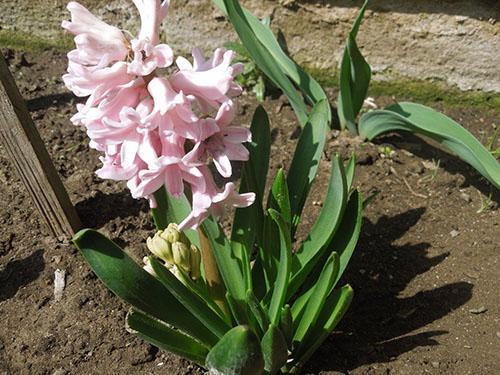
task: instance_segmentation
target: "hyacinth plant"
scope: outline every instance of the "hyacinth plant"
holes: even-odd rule
[[[326,134],[332,123],[331,109],[322,87],[284,53],[269,27],[234,0],[213,0],[214,4],[225,13],[237,32],[245,49],[268,80],[283,91],[295,111],[302,130],[288,171],[278,170],[270,187],[266,187],[269,164],[271,139],[269,119],[262,106],[257,108],[250,129],[237,124],[235,113],[236,100],[241,91],[236,79],[243,70],[242,64],[234,61],[235,52],[219,48],[206,60],[199,49],[193,49],[191,58],[175,57],[171,47],[159,40],[159,29],[169,10],[169,0],[132,0],[141,18],[141,28],[136,36],[103,22],[78,3],[69,2],[71,21],[64,21],[62,26],[75,36],[76,49],[70,52],[68,72],[63,78],[67,87],[76,95],[88,99],[78,106],[71,122],[87,131],[91,147],[101,152],[102,167],[96,173],[102,178],[125,181],[133,197],[149,199],[157,232],[145,241],[150,253],[140,266],[116,244],[94,230],[84,230],[75,235],[74,242],[99,278],[117,295],[132,306],[127,316],[127,329],[152,344],[191,360],[215,374],[269,374],[298,372],[343,317],[354,295],[350,285],[339,286],[339,282],[353,253],[360,234],[363,204],[360,192],[353,188],[355,161],[354,155],[345,167],[338,156],[332,158],[331,175],[322,210],[304,241],[296,242],[295,236],[306,200],[324,151]],[[341,68],[338,108],[341,125],[370,139],[386,131],[409,130],[433,137],[457,153],[498,187],[499,165],[470,134],[450,119],[414,104],[405,104],[365,114],[357,125],[356,119],[366,95],[371,69],[359,52],[355,41],[366,3],[348,38]],[[215,183],[233,177],[233,161],[244,162],[238,191],[234,182]],[[230,234],[224,231],[219,222],[231,207],[235,208]]]
[[[133,197],[149,199],[157,232],[145,241],[151,253],[140,266],[114,243],[94,230],[84,230],[75,235],[74,242],[99,278],[117,295],[132,305],[127,318],[128,329],[152,344],[183,356],[218,374],[274,374],[278,372],[296,372],[334,328],[349,306],[353,292],[349,286],[338,287],[339,280],[347,265],[359,236],[361,221],[361,194],[351,188],[354,172],[354,157],[345,168],[338,157],[333,158],[331,179],[323,210],[307,238],[294,249],[293,240],[310,187],[316,174],[330,120],[329,104],[324,100],[317,103],[307,119],[288,173],[280,169],[270,188],[266,189],[271,139],[269,120],[262,106],[256,110],[250,129],[235,124],[235,99],[241,91],[234,78],[243,70],[241,64],[232,62],[235,52],[218,49],[206,60],[199,49],[193,49],[191,61],[182,57],[175,58],[171,47],[159,41],[159,28],[168,11],[169,1],[133,0],[141,18],[141,29],[135,37],[103,22],[78,3],[69,2],[71,21],[64,21],[62,26],[75,36],[76,49],[70,52],[68,72],[63,78],[66,85],[77,96],[86,98],[72,118],[74,124],[84,128],[90,139],[90,147],[102,152],[102,166],[96,173],[102,178],[125,181]],[[238,192],[233,181],[216,185],[216,181],[233,176],[232,161],[245,161]],[[229,207],[236,207],[230,235],[226,236],[218,221]]]

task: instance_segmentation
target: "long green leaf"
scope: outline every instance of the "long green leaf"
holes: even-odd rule
[[[322,257],[327,247],[340,224],[347,202],[348,193],[346,177],[343,165],[338,155],[332,159],[332,169],[326,197],[321,211],[308,236],[292,259],[292,275],[288,289],[287,300],[289,300],[301,285],[307,276]]]
[[[267,315],[251,290],[248,290],[247,293],[246,304],[254,317],[262,333],[266,332],[269,326],[269,320]]]
[[[341,128],[347,127],[353,134],[357,134],[356,118],[360,111],[367,94],[369,85],[371,78],[371,68],[362,55],[356,43],[356,37],[369,0],[366,0],[348,36],[341,64],[339,82],[338,112]]]
[[[326,300],[331,291],[331,289],[339,271],[339,259],[338,254],[333,252],[327,260],[320,275],[315,285],[311,295],[308,301],[304,312],[301,316],[299,321],[295,323],[296,328],[293,340],[294,342],[301,343],[308,333],[314,326],[322,310]]]
[[[298,141],[288,174],[287,179],[289,190],[289,194],[291,209],[292,224],[294,229],[298,225],[301,213],[307,197],[311,185],[316,175],[324,148],[326,140],[326,135],[329,126],[328,119],[329,104],[325,101],[321,101],[315,105]]]
[[[73,241],[91,267],[94,272],[113,293],[136,308],[185,332],[208,346],[214,345],[218,338],[187,309],[156,279],[139,266],[116,244],[95,230],[86,229],[79,232],[75,235]]]
[[[288,226],[279,212],[273,209],[269,209],[269,213],[278,226],[280,237],[280,260],[274,285],[269,310],[269,315],[271,323],[277,325],[279,324],[281,311],[284,304],[287,293],[287,287],[290,275],[292,253],[292,249],[290,231]]]
[[[250,264],[247,260],[251,257],[254,246],[255,240],[260,243],[262,240],[264,213],[262,208],[266,179],[268,173],[271,137],[269,119],[266,112],[263,107],[259,106],[256,110],[253,117],[251,126],[252,138],[252,142],[247,145],[250,154],[249,159],[244,165],[240,186],[240,193],[253,192],[256,194],[256,199],[253,205],[246,208],[236,209],[232,229],[231,240],[233,249],[242,262],[246,283],[247,289],[252,288],[252,282]],[[260,279],[256,283],[264,283],[264,280]]]
[[[251,22],[246,14],[237,0],[223,0],[228,17],[243,44],[252,56],[258,66],[275,85],[281,88],[289,100],[301,124],[305,124],[307,120],[307,108],[304,102],[290,80],[283,72],[280,66],[276,64],[275,60],[268,50],[257,37],[252,29]]]
[[[328,298],[324,305],[321,313],[316,323],[307,336],[297,348],[293,352],[293,356],[296,360],[291,364],[300,367],[305,363],[324,341],[337,325],[340,321],[349,307],[353,297],[353,289],[348,285],[347,285],[333,292]]]
[[[292,307],[292,315],[295,320],[302,314],[311,295],[317,278],[316,276],[321,269],[320,267],[323,263],[330,252],[335,251],[339,254],[339,271],[331,289],[333,289],[340,279],[348,264],[356,247],[360,235],[362,223],[362,212],[363,206],[361,193],[355,190],[351,195],[347,204],[342,221],[336,233],[328,245],[326,253],[321,259],[309,276],[305,283],[305,291],[297,298]]]
[[[154,198],[156,202],[156,207],[151,209],[151,211],[155,225],[158,230],[163,230],[167,227],[169,223],[168,210],[168,206],[167,195],[165,187],[161,187],[159,190],[154,193]]]
[[[333,286],[335,287],[346,269],[358,242],[361,231],[363,216],[363,201],[362,194],[356,189],[350,196],[342,222],[338,230],[330,243],[329,248],[332,251],[336,251],[339,255],[339,272]]]
[[[197,294],[193,292],[189,289],[181,282],[168,270],[153,257],[150,257],[150,263],[157,276],[160,281],[175,297],[181,303],[214,334],[220,338],[231,328],[215,311],[211,309],[206,301]]]
[[[271,30],[249,11],[242,6],[246,18],[250,27],[258,40],[267,50],[274,60],[274,64],[278,65],[285,74],[293,81],[306,97],[311,105],[313,105],[322,100],[328,100],[326,94],[320,85],[312,76],[307,73],[284,52]],[[213,0],[214,4],[227,15],[227,11],[223,0]],[[331,111],[329,111],[329,122],[331,122]],[[255,55],[251,56],[256,59]]]
[[[127,315],[127,327],[129,331],[146,341],[161,349],[174,353],[194,362],[201,366],[205,366],[205,359],[208,353],[208,349],[192,338],[174,329],[160,321],[149,316],[135,309],[131,309]]]
[[[365,138],[371,140],[383,133],[395,131],[407,131],[429,137],[438,142],[469,164],[493,184],[496,188],[500,190],[500,165],[492,155],[470,132],[448,117],[428,107],[419,104],[404,102],[389,106],[383,110],[370,111],[361,118],[359,127],[360,135]]]
[[[349,192],[352,187],[353,182],[354,178],[356,163],[356,154],[353,152],[350,159],[349,160],[348,164],[345,169],[346,173],[347,191],[348,189]]]

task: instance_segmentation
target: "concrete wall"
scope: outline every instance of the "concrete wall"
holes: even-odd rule
[[[357,41],[375,71],[375,79],[409,78],[439,80],[466,90],[473,89],[500,92],[500,19],[500,1],[460,0],[441,1],[431,0],[373,0],[370,4]],[[273,16],[273,29],[281,29],[285,35],[290,53],[300,63],[317,68],[331,70],[337,68],[345,38],[355,17],[361,1],[341,0],[319,1],[303,1],[283,0],[277,1],[249,0],[242,2],[260,16]],[[236,37],[220,12],[213,7],[210,0],[172,0],[171,12],[165,24],[165,38],[179,53],[186,53],[194,44],[208,50]],[[60,21],[68,17],[65,7],[66,1],[58,0],[0,0],[0,27],[4,30],[20,31],[48,38],[58,38],[61,34]],[[138,28],[135,10],[130,0],[80,0],[84,5],[111,22],[133,32]]]

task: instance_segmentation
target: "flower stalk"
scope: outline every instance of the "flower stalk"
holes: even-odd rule
[[[202,263],[206,282],[208,288],[209,294],[226,315],[227,316],[231,316],[225,300],[226,290],[215,260],[209,240],[201,228],[198,228],[198,233],[200,241]]]

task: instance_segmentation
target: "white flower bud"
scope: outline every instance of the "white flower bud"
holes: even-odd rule
[[[191,268],[191,252],[189,246],[184,243],[180,242],[176,242],[172,244],[172,251],[174,260],[174,264],[180,268],[183,272],[189,273]]]
[[[172,251],[172,247],[171,243],[165,240],[162,236],[162,231],[158,231],[153,238],[149,237],[146,242],[148,248],[154,255],[168,263],[174,263]]]

